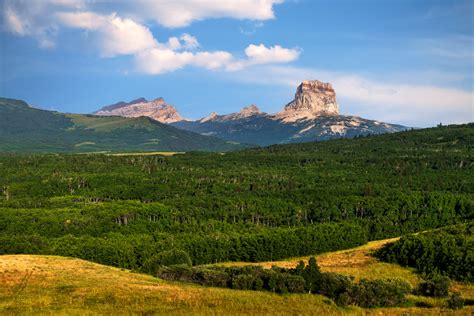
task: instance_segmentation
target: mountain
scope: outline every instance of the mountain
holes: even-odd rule
[[[336,94],[331,84],[321,82],[317,80],[303,81],[298,87],[294,99],[286,105],[282,111],[274,114],[263,113],[254,105],[244,108],[240,112],[224,115],[219,115],[215,112],[208,116],[196,121],[182,121],[171,123],[172,126],[206,135],[210,135],[231,141],[256,144],[264,146],[274,144],[303,142],[346,137],[350,138],[360,135],[377,134],[401,131],[407,129],[403,126],[365,119],[355,116],[348,116],[339,114],[339,106],[336,101]]]
[[[118,152],[136,151],[140,152],[159,151],[226,151],[246,147],[239,144],[178,129],[169,125],[161,123],[148,117],[127,118],[116,116],[101,116],[61,113],[33,108],[23,101],[4,98],[0,98],[0,152],[87,152],[110,151]],[[124,108],[123,103],[111,106],[117,108]],[[138,104],[143,103],[142,99],[138,99]]]
[[[150,117],[162,123],[171,123],[184,120],[183,119],[174,107],[166,102],[163,98],[159,98],[149,101],[144,98],[140,98],[129,102],[119,102],[102,108],[94,113],[95,115],[104,116],[140,117],[141,116],[145,116]]]

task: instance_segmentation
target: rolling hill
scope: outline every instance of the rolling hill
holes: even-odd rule
[[[244,147],[239,144],[201,135],[196,133],[181,130],[159,122],[148,117],[127,118],[115,116],[101,116],[74,114],[67,114],[33,108],[23,101],[4,98],[0,98],[0,151],[5,152],[127,152],[134,151],[138,152],[161,151],[224,151],[233,150]]]
[[[447,313],[457,314],[446,307],[445,300],[411,295],[406,307],[366,309],[353,306],[345,308],[338,307],[322,295],[290,294],[282,295],[266,292],[236,290],[198,286],[187,283],[167,281],[143,274],[134,273],[128,270],[114,268],[78,259],[53,256],[21,255],[0,255],[0,281],[4,286],[0,287],[0,313],[4,315],[13,315],[34,313],[45,314],[115,314],[180,315],[192,313],[194,315],[322,315],[381,315],[421,315]],[[317,259],[323,271],[337,272],[356,277],[378,278],[383,277],[399,277],[408,281],[414,286],[422,279],[411,269],[381,262],[367,254],[394,239],[372,242],[366,245],[352,249],[319,255]],[[454,282],[451,289],[461,292],[464,297],[472,298],[474,294],[473,286]],[[272,265],[283,266],[295,266],[300,257],[283,262],[261,263],[267,267]],[[473,306],[466,306],[458,314],[467,315],[474,311]],[[231,263],[236,266],[251,263]]]

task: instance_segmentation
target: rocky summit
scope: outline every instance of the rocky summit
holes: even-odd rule
[[[141,98],[128,102],[120,102],[104,107],[93,114],[97,115],[133,117],[146,116],[175,127],[209,136],[214,136],[229,141],[249,144],[266,145],[287,143],[304,142],[345,137],[353,137],[361,135],[388,133],[405,130],[407,127],[361,118],[356,116],[340,115],[339,106],[336,100],[336,91],[330,83],[325,83],[318,80],[305,80],[298,85],[294,98],[284,106],[280,112],[269,114],[261,111],[256,105],[252,104],[243,108],[238,112],[227,114],[219,114],[213,111],[210,115],[195,121],[184,120],[174,107],[166,103],[162,97],[151,101]]]
[[[355,116],[340,115],[335,91],[331,84],[315,80],[305,80],[297,87],[294,99],[285,105],[280,113],[270,114],[262,112],[254,105],[243,108],[240,112],[223,115],[219,115],[214,112],[202,119],[195,121],[182,121],[173,123],[174,126],[206,135],[212,135],[230,141],[262,145],[264,146],[273,144],[303,142],[345,137],[353,137],[361,135],[395,132],[403,130],[407,127],[362,118]]]
[[[216,112],[213,112],[209,115],[205,117],[198,120],[197,122],[201,123],[210,122],[220,122],[233,121],[241,119],[249,118],[255,116],[267,115],[263,112],[255,105],[253,104],[242,108],[241,111],[224,115],[220,115]]]
[[[339,106],[336,101],[336,94],[331,84],[329,83],[324,83],[317,80],[304,80],[297,88],[294,99],[285,106],[283,111],[275,114],[275,118],[284,120],[286,122],[293,122],[302,119],[312,119],[321,115],[339,115]]]
[[[163,123],[171,123],[183,120],[181,116],[173,106],[167,103],[163,98],[159,98],[149,101],[144,98],[140,98],[129,102],[119,102],[115,104],[103,107],[98,111],[93,114],[103,116],[112,116],[135,117],[146,116]]]

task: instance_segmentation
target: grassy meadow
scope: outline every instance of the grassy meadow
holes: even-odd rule
[[[19,255],[0,255],[0,280],[3,285],[0,289],[0,314],[5,315],[32,314],[81,315],[109,314],[166,315],[333,315],[345,314],[352,315],[473,315],[474,307],[470,306],[458,311],[448,310],[444,299],[423,297],[411,295],[406,307],[365,309],[354,307],[344,308],[338,307],[330,300],[320,295],[292,294],[281,295],[265,292],[211,288],[185,283],[166,281],[147,275],[77,259],[55,256]],[[404,268],[394,264],[383,263],[370,256],[370,252],[397,238],[375,241],[353,249],[322,254],[316,257],[323,271],[330,271],[354,276],[356,278],[375,278],[397,277],[405,279],[414,286],[420,281],[420,277],[410,268]],[[452,290],[460,291],[465,298],[474,298],[474,286],[453,282]],[[257,263],[266,267],[273,265],[292,267],[300,260],[307,260],[306,256],[282,261]],[[238,266],[251,263],[226,263]]]

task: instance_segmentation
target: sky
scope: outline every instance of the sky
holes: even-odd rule
[[[440,124],[474,122],[474,1],[468,0],[177,0],[95,0],[0,0],[0,96],[22,99],[37,107],[71,113],[89,113],[109,104],[144,97],[148,99],[163,97],[186,118],[197,119],[214,111],[223,114],[239,111],[244,106],[255,104],[263,111],[270,113],[279,112],[293,97],[297,86],[301,81],[315,79],[333,84],[342,115],[353,115],[416,127],[426,127]]]

